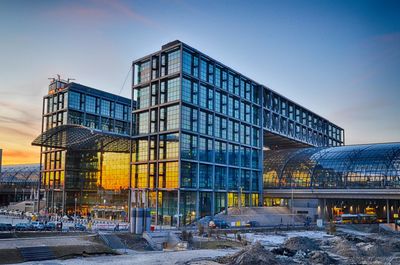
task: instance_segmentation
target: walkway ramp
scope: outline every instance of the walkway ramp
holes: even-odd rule
[[[27,247],[19,248],[20,253],[22,257],[25,262],[30,261],[38,261],[55,259],[56,258],[52,250],[47,246],[42,246],[38,247]]]
[[[116,250],[121,249],[126,249],[126,247],[119,237],[114,234],[100,233],[102,234],[99,234],[100,237],[105,244],[112,249]]]
[[[181,242],[180,238],[173,232],[169,231],[158,231],[154,232],[145,232],[143,233],[143,237],[149,244],[153,249],[154,250],[175,249]]]

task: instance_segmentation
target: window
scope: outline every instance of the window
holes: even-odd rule
[[[260,146],[259,145],[259,131],[261,131],[257,128],[252,128],[253,135],[252,136],[252,145],[256,147]]]
[[[186,51],[183,51],[183,72],[187,74],[192,75],[192,67],[193,63],[192,54]]]
[[[214,105],[213,102],[213,94],[214,92],[212,88],[206,87],[202,85],[200,87],[200,94],[199,105],[204,108],[206,108],[210,110],[213,110]]]
[[[229,163],[230,165],[239,166],[240,156],[240,150],[238,145],[228,144],[228,149]]]
[[[171,130],[175,130],[179,128],[179,105],[176,105],[172,106],[160,108],[160,125],[159,130],[162,131]]]
[[[250,189],[250,180],[251,174],[250,176],[251,171],[247,170],[241,170],[241,188],[246,191],[249,191]]]
[[[199,188],[212,188],[213,186],[212,181],[213,171],[213,167],[212,165],[200,164],[199,167]]]
[[[253,171],[252,174],[252,182],[251,184],[252,188],[250,188],[254,191],[258,191],[259,189],[259,172],[255,171]]]
[[[143,164],[139,165],[135,165],[133,171],[134,169],[135,187],[138,188],[147,188],[148,186],[148,177],[147,179],[148,174],[147,170],[148,170],[147,164]]]
[[[234,79],[232,73],[229,73],[228,76],[228,90],[230,93],[234,93],[234,81],[233,81]]]
[[[152,59],[152,79],[154,79],[158,78],[159,74],[158,67],[159,59],[158,61],[158,56],[154,56]]]
[[[198,160],[197,159],[198,147],[197,136],[189,134],[186,134],[182,133],[181,136],[181,158],[186,159]]]
[[[160,104],[164,103],[169,102],[176,100],[178,100],[180,96],[180,87],[179,82],[180,84],[180,80],[179,78],[175,78],[170,80],[161,82],[160,95]]]
[[[192,81],[185,78],[183,78],[182,85],[182,97],[183,101],[197,105],[198,103],[198,85],[197,83]]]
[[[120,104],[116,103],[115,106],[115,118],[117,119],[121,119],[121,121],[124,117],[124,108],[123,108],[124,106]]]
[[[159,148],[159,159],[176,159],[178,158],[179,144],[179,137],[177,133],[173,134],[160,135]]]
[[[95,113],[97,112],[96,103],[96,98],[88,95],[86,95],[86,105],[85,103],[86,112]]]
[[[208,63],[208,82],[212,84],[214,83],[214,67],[212,63]]]
[[[250,168],[251,166],[251,149],[247,147],[241,147],[241,165],[242,167],[246,167]]]
[[[138,83],[142,83],[150,81],[150,61],[148,61],[138,64]]]
[[[203,81],[207,82],[208,80],[208,73],[207,68],[208,62],[203,59],[201,59],[200,66],[200,79]]]
[[[199,120],[199,132],[203,134],[205,134],[211,136],[213,135],[213,115],[210,113],[202,111],[200,111]]]
[[[168,53],[168,71],[167,71],[169,75],[174,73],[179,72],[180,68],[180,50],[178,50]]]
[[[223,139],[227,139],[227,119],[216,115],[215,118],[214,124],[215,126],[215,130],[214,132],[216,137],[222,138]]]
[[[151,106],[154,106],[158,104],[158,83],[155,83],[151,85]]]
[[[170,188],[168,189],[174,188],[178,188],[179,181],[178,180],[178,162],[162,162],[160,163],[159,164],[159,174],[158,178],[159,184],[159,188]]]
[[[148,129],[149,124],[148,115],[149,117],[149,112],[143,112],[138,114],[138,122],[137,120],[138,128],[138,133],[141,134],[147,134],[149,131],[149,127]]]
[[[227,156],[227,145],[225,142],[217,141],[216,139],[215,144],[215,163],[224,164],[226,164]]]
[[[137,109],[141,109],[149,107],[149,100],[150,102],[149,93],[149,87],[148,86],[138,89],[137,107]]]
[[[215,85],[220,88],[221,88],[221,68],[218,66],[216,66],[215,69]]]
[[[70,110],[68,116],[68,123],[71,124],[83,125],[83,113],[82,113],[75,111]]]
[[[260,119],[260,112],[259,114],[260,108],[254,105],[253,106],[253,112],[252,110],[253,116],[253,124],[255,125],[259,125]]]
[[[107,131],[112,131],[113,129],[112,122],[113,121],[108,118],[101,117],[103,118],[101,118],[102,130]]]
[[[218,189],[226,189],[227,171],[227,167],[215,166],[215,188]]]
[[[187,188],[196,188],[197,186],[197,164],[195,163],[187,162],[183,162],[182,160],[181,165],[181,186]]]
[[[252,151],[252,160],[251,158],[252,167],[256,169],[257,168],[259,167],[259,151],[254,149]]]
[[[228,189],[231,190],[238,190],[239,171],[239,169],[233,168],[229,168],[228,173]]]
[[[77,92],[72,91],[70,92],[69,93],[69,102],[68,106],[71,108],[78,110],[81,110],[81,94]]]
[[[207,138],[203,137],[199,137],[199,160],[203,161],[212,162],[213,158],[213,143],[212,139]]]
[[[134,151],[136,155],[136,162],[143,161],[147,161],[148,159],[148,141],[145,139],[140,139],[135,141]]]
[[[93,129],[98,129],[99,125],[99,120],[98,116],[87,114],[86,117],[86,122],[85,126]]]
[[[260,94],[261,94],[260,92],[262,88],[254,84],[251,86],[253,86],[252,91],[253,89],[253,103],[258,104],[260,104]]]
[[[197,132],[197,123],[198,125],[197,119],[198,121],[197,109],[194,109],[190,107],[182,105],[182,129],[188,130],[193,132]]]

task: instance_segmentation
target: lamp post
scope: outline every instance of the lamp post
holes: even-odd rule
[[[76,222],[76,214],[77,202],[77,198],[76,196],[74,200],[75,202],[74,216],[74,222]]]
[[[106,199],[104,199],[103,202],[104,204],[103,205],[104,209],[103,207],[104,211],[104,219],[106,219],[106,213],[105,215],[106,209]]]
[[[292,185],[291,194],[291,206],[292,222],[292,226],[294,226],[294,192],[293,187]]]

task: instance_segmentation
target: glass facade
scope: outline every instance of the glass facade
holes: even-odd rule
[[[389,143],[385,144],[362,145],[321,148],[287,149],[285,150],[265,151],[264,156],[264,164],[263,181],[265,189],[286,188],[311,189],[396,189],[400,188],[400,143]]]
[[[218,213],[231,205],[255,206],[259,204],[259,195],[262,191],[262,160],[264,147],[272,149],[276,146],[277,140],[269,137],[266,133],[277,135],[282,138],[306,146],[334,146],[343,144],[343,130],[330,122],[231,69],[183,43],[177,41],[163,46],[162,50],[133,62],[133,99],[139,103],[133,113],[136,120],[134,136],[135,141],[134,156],[134,168],[142,164],[152,165],[155,174],[148,173],[146,182],[153,178],[157,179],[144,202],[154,201],[150,196],[157,197],[153,210],[156,222],[188,224],[196,218]],[[145,192],[142,187],[136,186],[137,191]]]
[[[106,153],[97,151],[69,150],[56,149],[51,147],[41,147],[42,175],[41,187],[46,199],[46,207],[50,212],[67,213],[73,213],[76,199],[79,213],[101,218],[112,218],[125,219],[127,215],[129,184],[129,153]],[[124,136],[130,135],[131,100],[78,84],[55,80],[49,87],[49,94],[43,98],[43,119],[42,132],[64,125],[80,125],[93,129]]]

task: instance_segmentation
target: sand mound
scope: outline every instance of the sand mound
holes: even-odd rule
[[[329,254],[323,251],[312,251],[309,255],[309,260],[311,264],[336,264],[337,262],[337,261],[329,256]]]
[[[286,242],[282,245],[286,248],[290,250],[297,251],[302,250],[300,251],[308,252],[319,249],[318,245],[312,239],[305,237],[292,237],[285,241]]]
[[[265,264],[272,265],[277,265],[279,264],[275,257],[271,252],[267,250],[258,242],[253,245],[249,246],[238,252],[232,255],[217,258],[216,261],[223,264],[236,265],[261,265]]]

